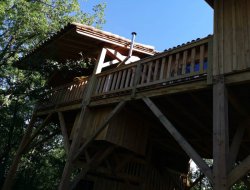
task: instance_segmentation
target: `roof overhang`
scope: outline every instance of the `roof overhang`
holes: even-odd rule
[[[214,0],[204,0],[213,8],[214,8]]]
[[[84,25],[77,23],[70,23],[62,29],[48,39],[42,43],[35,49],[23,57],[15,63],[15,66],[25,69],[37,67],[37,66],[43,64],[47,60],[54,60],[59,62],[63,62],[70,59],[72,60],[76,60],[80,58],[82,54],[88,57],[97,58],[101,49],[105,47],[117,50],[119,52],[124,55],[128,55],[129,50],[131,42],[130,40],[114,34],[97,29],[93,27]],[[133,55],[143,58],[156,53],[154,47],[137,43],[134,43]]]

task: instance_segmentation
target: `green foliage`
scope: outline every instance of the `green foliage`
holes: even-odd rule
[[[105,23],[104,14],[105,4],[100,4],[93,7],[93,14],[85,13],[80,10],[80,6],[78,0],[5,0],[0,2],[0,188],[17,149],[33,110],[35,103],[44,91],[44,87],[46,83],[46,76],[55,69],[64,70],[68,70],[72,69],[77,70],[81,67],[91,66],[92,61],[85,58],[73,63],[70,59],[64,66],[52,61],[48,61],[40,72],[32,71],[24,71],[13,67],[13,63],[28,52],[36,47],[40,43],[52,35],[66,24],[73,21],[95,26],[100,28]],[[53,124],[41,133],[31,146],[32,148],[22,159],[22,163],[19,168],[14,189],[56,189],[64,164],[64,152],[62,148],[62,140],[59,134],[58,126]]]

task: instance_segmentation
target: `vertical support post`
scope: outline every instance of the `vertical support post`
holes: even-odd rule
[[[95,74],[97,74],[101,72],[102,66],[103,63],[107,52],[107,48],[102,48],[102,50],[100,53],[98,58],[91,78],[90,79],[89,83],[87,85],[82,101],[82,106],[79,118],[77,122],[76,130],[73,139],[69,152],[67,160],[64,169],[59,187],[59,190],[68,190],[70,187],[70,177],[73,170],[73,158],[76,151],[76,149],[78,149],[80,145],[80,141],[83,131],[84,128],[82,126],[85,115],[88,110],[87,104],[88,106],[90,99],[90,98],[92,94],[96,80],[96,78]]]
[[[228,123],[228,102],[227,91],[226,87],[224,83],[224,78],[222,77],[218,77],[220,78],[216,79],[213,88],[213,161],[214,159],[213,167],[214,189],[217,190],[228,190],[227,183],[227,173],[228,175],[227,167],[228,169],[227,164],[229,153],[229,146]]]
[[[63,114],[61,113],[63,112],[58,112],[58,115],[61,128],[62,133],[64,140],[63,138],[64,146],[65,150],[67,155],[68,155],[70,148],[69,138],[68,137],[67,130]]]

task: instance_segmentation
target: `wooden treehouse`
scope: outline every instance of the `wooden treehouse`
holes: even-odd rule
[[[250,190],[250,183],[247,176],[250,169],[250,100],[250,2],[246,0],[213,0],[207,1],[214,9],[214,34],[202,39],[198,39],[160,53],[156,52],[153,47],[139,44],[116,35],[87,26],[75,23],[68,25],[34,51],[21,59],[17,64],[21,68],[29,68],[33,65],[41,65],[48,59],[53,59],[62,63],[69,59],[75,60],[79,59],[79,52],[84,52],[88,57],[95,58],[96,62],[93,68],[82,69],[85,77],[78,76],[75,72],[62,73],[58,72],[53,73],[48,81],[52,88],[47,99],[42,99],[38,105],[28,130],[19,148],[18,155],[22,154],[23,150],[37,132],[49,122],[53,121],[61,127],[67,158],[59,189],[114,190],[151,190],[190,189],[192,185],[188,184],[187,177],[190,158],[194,161],[209,180],[215,190],[227,190],[241,179]],[[5,183],[7,189],[19,161],[17,156],[10,170],[9,175]],[[45,120],[40,127],[35,127],[38,131],[32,132],[32,127],[38,118]],[[208,166],[202,158],[213,159],[213,166]],[[71,174],[77,168],[81,170],[75,178],[71,180]]]

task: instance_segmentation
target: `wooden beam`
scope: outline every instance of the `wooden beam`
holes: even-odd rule
[[[201,170],[208,178],[211,182],[213,182],[212,173],[211,169],[209,167],[206,163],[200,156],[187,141],[178,131],[173,125],[163,114],[153,102],[148,98],[143,98],[143,100],[150,109],[164,126],[173,137],[183,149],[187,154],[196,164]]]
[[[79,146],[81,137],[83,132],[84,127],[81,127],[86,112],[88,112],[88,107],[85,105],[83,105],[81,110],[79,118],[77,116],[76,118],[78,123],[75,130],[76,131],[74,134],[72,144],[71,144],[67,160],[65,165],[64,168],[60,183],[58,190],[68,190],[70,186],[70,177],[73,170],[73,156],[75,153],[76,148]],[[84,103],[84,100],[83,101]]]
[[[214,189],[217,190],[227,190],[227,174],[229,150],[229,146],[228,123],[228,104],[227,91],[225,86],[223,77],[221,78],[217,78],[214,85],[213,86],[213,169],[214,185]]]
[[[246,128],[246,124],[245,122],[239,126],[238,127],[236,132],[233,138],[233,140],[231,144],[229,154],[228,171],[232,169],[236,161],[239,151],[240,147],[244,134]]]
[[[97,64],[93,72],[93,74],[97,74],[100,73],[103,67],[103,64],[106,56],[107,50],[106,48],[102,48],[102,50],[99,56]]]
[[[228,178],[228,188],[230,188],[232,186],[239,180],[248,172],[250,171],[250,155],[246,158],[237,166],[229,173]]]
[[[95,154],[93,158],[88,162],[85,168],[83,168],[81,172],[77,175],[75,179],[72,183],[71,188],[73,190],[77,185],[81,179],[83,179],[90,169],[94,169],[98,167],[102,162],[106,158],[115,150],[116,146],[117,145],[111,145],[111,146],[105,149],[106,150],[101,150]]]
[[[105,129],[112,118],[117,114],[118,114],[121,109],[125,106],[126,102],[127,101],[123,101],[119,103],[112,111],[108,116],[103,122],[93,135],[87,140],[86,141],[79,149],[76,153],[73,159],[74,160],[76,160],[79,156],[92,141]]]
[[[70,147],[69,138],[67,132],[66,125],[63,114],[61,113],[63,112],[58,112],[58,115],[60,124],[61,130],[63,137],[64,147],[67,155],[68,155]]]

